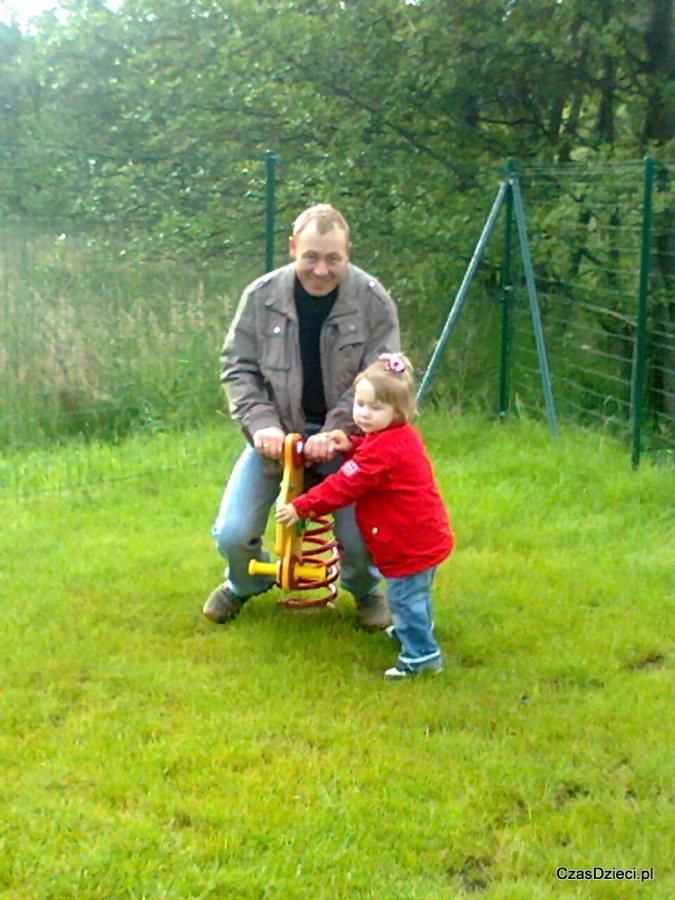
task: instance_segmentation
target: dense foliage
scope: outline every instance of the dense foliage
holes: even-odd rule
[[[391,0],[259,0],[126,0],[115,13],[99,0],[63,0],[66,17],[45,13],[27,34],[14,27],[0,28],[1,124],[4,162],[0,185],[0,202],[5,213],[26,213],[137,225],[173,247],[190,247],[195,254],[218,253],[248,229],[245,198],[261,194],[264,150],[274,147],[282,161],[280,206],[293,208],[316,196],[331,195],[383,237],[409,238],[425,219],[428,235],[443,234],[482,170],[511,156],[541,161],[583,159],[599,154],[632,160],[675,139],[675,65],[672,0],[424,0],[415,4]]]
[[[55,233],[82,234],[91,242],[113,233],[124,237],[115,249],[129,259],[215,261],[235,272],[255,270],[265,235],[265,152],[271,147],[278,157],[276,198],[278,259],[285,255],[284,241],[289,222],[302,206],[324,199],[337,204],[353,223],[356,259],[394,288],[406,324],[425,359],[467,262],[505,159],[569,167],[637,162],[649,151],[662,160],[672,159],[675,142],[675,0],[287,0],[125,0],[113,10],[101,0],[62,0],[60,12],[41,15],[29,30],[0,26],[0,211],[6,216],[49,222]],[[675,304],[672,300],[675,268],[671,174],[660,170],[653,262],[656,286],[650,313],[658,328],[659,405],[675,409]],[[610,210],[615,183],[590,202],[571,191],[558,199],[554,182],[547,201],[543,231],[564,250],[570,218],[586,235],[566,262],[559,252],[545,273],[548,285],[574,282],[579,261],[596,255],[597,204]],[[613,230],[612,271],[628,272],[627,283],[636,283],[638,262],[631,243],[630,258]],[[498,292],[500,258],[487,258],[479,276],[487,292]],[[635,293],[613,302],[611,313],[633,318]],[[610,229],[627,227],[625,211],[607,219]],[[617,292],[613,283],[597,275],[600,289]]]

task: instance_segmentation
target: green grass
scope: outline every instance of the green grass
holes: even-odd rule
[[[198,898],[432,900],[473,896],[494,900],[535,900],[564,897],[659,900],[675,896],[675,792],[673,788],[673,609],[675,602],[675,473],[646,464],[632,473],[624,449],[593,433],[567,431],[555,445],[539,426],[428,416],[420,421],[457,534],[457,551],[439,570],[434,593],[435,624],[447,665],[441,677],[387,684],[381,674],[394,658],[386,638],[357,631],[350,599],[341,594],[336,611],[309,616],[287,612],[269,595],[250,602],[232,626],[214,627],[199,615],[204,597],[220,579],[221,565],[208,534],[225,476],[241,442],[234,429],[140,440],[118,447],[67,448],[33,457],[21,476],[19,457],[2,461],[6,486],[28,478],[27,497],[2,494],[0,746],[0,899],[5,900],[190,900]],[[557,881],[556,868],[654,868],[654,880],[646,883]]]

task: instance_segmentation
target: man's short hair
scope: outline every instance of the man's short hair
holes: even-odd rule
[[[312,221],[316,222],[316,226],[318,233],[322,235],[327,233],[337,226],[344,231],[349,244],[349,227],[346,221],[340,212],[329,204],[317,204],[303,211],[296,219],[293,225],[293,235],[294,237],[301,233]]]

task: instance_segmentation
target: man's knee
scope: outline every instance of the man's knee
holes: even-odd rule
[[[365,545],[362,540],[355,540],[339,541],[340,554],[344,565],[350,566],[356,569],[365,569],[373,563]]]
[[[255,549],[260,543],[260,536],[252,535],[249,529],[243,527],[244,523],[236,517],[228,517],[216,521],[212,529],[212,533],[218,552],[224,557],[229,557],[232,549]]]

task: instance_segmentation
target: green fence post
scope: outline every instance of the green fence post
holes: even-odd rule
[[[508,186],[505,181],[500,183],[499,189],[472,257],[431,358],[424,375],[416,396],[416,406],[420,406],[432,381],[434,373],[441,358],[448,339],[456,323],[467,296],[470,285],[477,270],[480,260],[501,208]]]
[[[649,285],[651,246],[652,198],[653,189],[654,159],[648,155],[645,159],[643,213],[638,300],[637,324],[635,350],[633,360],[633,374],[631,392],[631,412],[632,446],[631,463],[634,470],[639,465],[641,449],[641,430],[643,407],[646,358],[647,302]]]
[[[536,292],[534,275],[529,248],[523,204],[518,177],[513,172],[509,178],[514,202],[515,215],[519,237],[521,253],[524,270],[539,364],[543,391],[550,431],[553,438],[557,438],[557,425],[543,332]]]
[[[274,151],[266,150],[266,237],[265,260],[265,271],[268,272],[272,271],[274,267],[274,228],[275,206],[275,169],[276,159]]]
[[[504,242],[504,251],[501,274],[501,284],[502,296],[500,352],[499,401],[498,415],[503,419],[508,414],[509,398],[510,327],[510,306],[513,287],[511,280],[511,269],[513,218],[513,194],[509,183],[509,188],[506,198]],[[515,171],[515,162],[512,158],[507,161],[507,174],[509,178]]]

